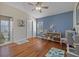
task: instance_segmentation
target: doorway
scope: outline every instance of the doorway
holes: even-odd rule
[[[12,28],[11,30],[12,26],[12,22],[11,19],[13,18],[9,17],[0,15],[0,44],[4,44],[10,42],[11,42],[12,38],[11,40],[12,36],[11,37],[12,34]]]

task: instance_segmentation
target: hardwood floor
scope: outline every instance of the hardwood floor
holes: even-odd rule
[[[47,53],[49,49],[53,47],[62,49],[66,51],[66,45],[63,45],[63,47],[58,43],[46,40],[45,40],[34,38],[30,39],[29,38],[29,42],[22,44],[18,45],[14,43],[3,46],[0,47],[0,56],[3,57],[3,56],[6,57],[4,56],[9,57],[44,57],[46,53]]]

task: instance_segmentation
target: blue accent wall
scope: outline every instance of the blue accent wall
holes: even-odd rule
[[[73,27],[73,12],[71,11],[69,12],[67,12],[55,15],[45,17],[37,19],[37,24],[39,22],[43,22],[43,29],[46,30],[44,29],[49,29],[49,28],[51,24],[55,25],[55,29],[57,32],[61,32],[61,37],[65,37],[65,31],[68,30],[72,29]]]

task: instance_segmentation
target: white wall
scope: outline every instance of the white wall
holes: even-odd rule
[[[36,36],[36,20],[32,17],[27,18],[30,20],[27,20],[27,38],[34,37]]]
[[[33,37],[32,36],[32,21],[29,17],[29,20],[27,20],[27,38]]]
[[[26,31],[27,27],[26,28],[27,23],[26,25],[26,20],[30,20],[28,19],[29,15],[15,8],[5,5],[0,3],[0,15],[2,15],[9,16],[13,18],[13,25],[12,23],[13,27],[13,40],[17,42],[18,41],[23,39],[21,38],[26,38],[26,33],[27,35]],[[25,26],[23,27],[19,27],[17,23],[19,19],[20,19],[24,20],[25,24]],[[31,17],[31,16],[30,15],[30,17]]]
[[[32,18],[33,20],[33,37],[37,36],[36,35],[36,19]]]

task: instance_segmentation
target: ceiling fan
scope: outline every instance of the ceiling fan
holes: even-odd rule
[[[43,6],[43,2],[38,2],[35,4],[31,3],[27,3],[30,5],[35,7],[31,10],[34,11],[35,10],[40,12],[41,14],[43,8],[44,9],[48,9],[48,6]]]

